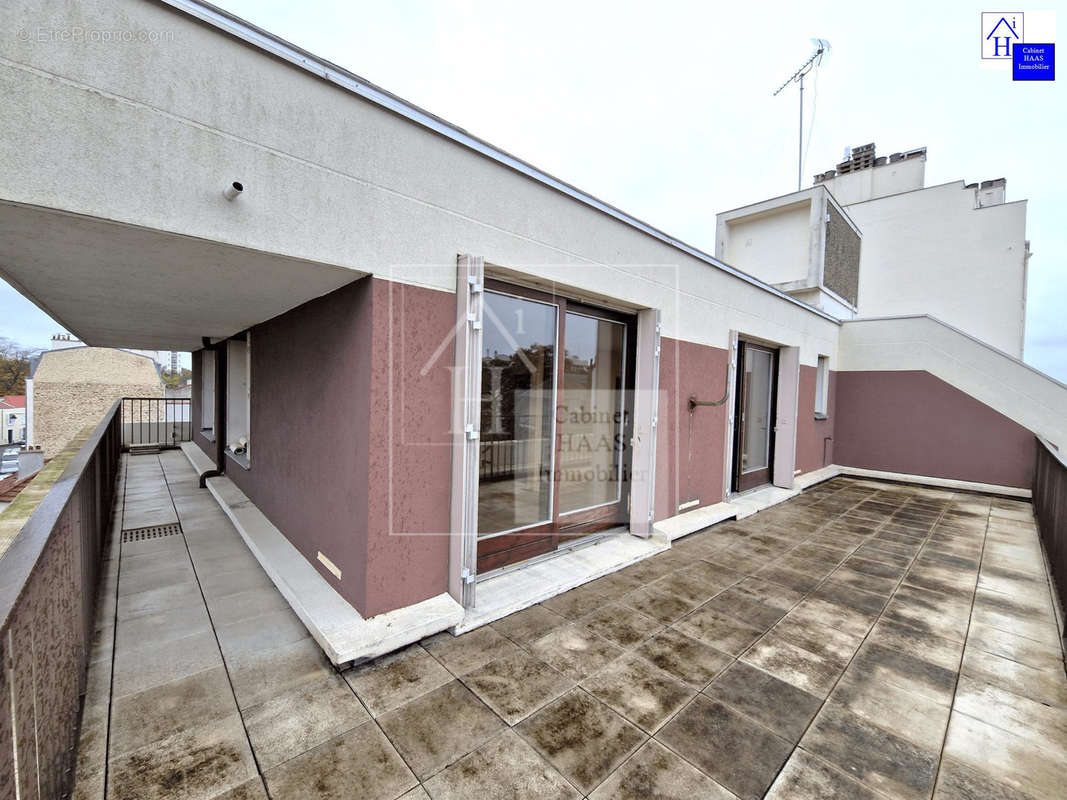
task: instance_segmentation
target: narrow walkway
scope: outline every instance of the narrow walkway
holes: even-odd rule
[[[800,798],[1052,798],[1067,784],[1067,684],[1049,587],[1028,503],[840,478],[767,511],[681,539],[669,551],[458,638],[446,633],[341,674],[329,664],[179,452],[126,458],[116,536],[104,572],[98,630],[83,721],[75,797],[96,800],[201,799],[557,797]]]

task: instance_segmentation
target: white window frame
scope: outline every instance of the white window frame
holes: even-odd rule
[[[251,376],[251,334],[247,333],[244,339],[231,339],[227,341],[226,398],[226,453],[242,466],[247,467],[251,464],[251,419],[250,398]],[[240,455],[234,454],[232,449],[242,436],[247,441],[245,453]]]
[[[817,359],[814,407],[814,414],[816,418],[826,418],[828,414],[829,374],[829,356],[823,355],[819,355]]]
[[[200,421],[201,433],[209,434],[208,438],[214,440],[215,388],[216,371],[215,364],[215,354],[212,350],[204,349],[201,354],[200,368],[201,417]]]

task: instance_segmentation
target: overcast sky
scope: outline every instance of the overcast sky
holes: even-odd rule
[[[1007,177],[1008,200],[1028,199],[1028,236],[1032,243],[1025,359],[1067,382],[1067,187],[1063,139],[1067,124],[1066,77],[1056,82],[1013,82],[1008,71],[986,68],[979,60],[981,6],[947,3],[788,3],[568,2],[511,3],[438,0],[335,2],[328,0],[214,0],[228,10],[354,72],[692,244],[713,253],[715,213],[796,189],[797,97],[795,86],[772,98],[772,92],[812,52],[811,36],[830,39],[832,54],[806,86],[805,130],[813,120],[804,181],[841,161],[844,148],[874,141],[881,155],[927,145],[926,185]],[[0,289],[0,335],[42,347],[58,326],[4,285]]]

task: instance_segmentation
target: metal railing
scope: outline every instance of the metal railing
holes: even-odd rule
[[[1062,608],[1067,610],[1067,462],[1055,447],[1039,436],[1034,481],[1032,492],[1032,501],[1040,535],[1049,560],[1054,584]]]
[[[141,446],[178,447],[180,442],[192,441],[191,402],[189,398],[143,397],[124,397],[122,401],[122,442],[124,447]]]
[[[95,626],[95,604],[102,562],[102,553],[111,519],[122,442],[119,407],[117,400],[34,510],[0,561],[0,651],[3,667],[0,678],[0,785],[7,785],[11,796],[53,798],[63,797],[71,785],[81,697],[85,689],[87,667]]]

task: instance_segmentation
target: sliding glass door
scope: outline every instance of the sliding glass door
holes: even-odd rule
[[[488,281],[485,296],[483,328],[478,571],[482,573],[556,549],[561,542],[626,522],[634,338],[631,318],[554,296]]]

